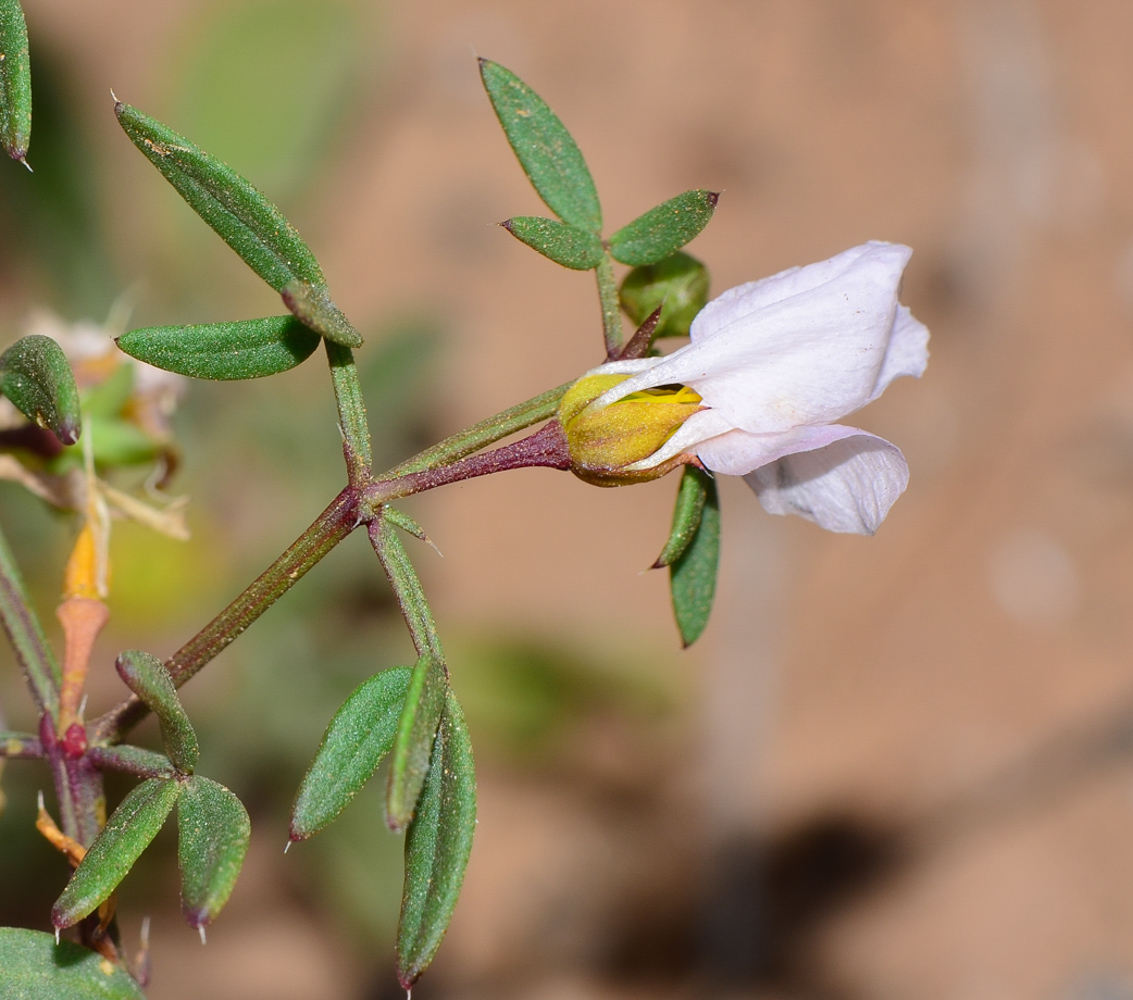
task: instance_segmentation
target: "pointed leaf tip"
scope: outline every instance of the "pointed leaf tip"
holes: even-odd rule
[[[719,197],[719,192],[697,189],[682,193],[655,207],[609,237],[610,254],[618,261],[633,266],[653,264],[671,255],[698,235],[711,219]]]
[[[219,783],[200,776],[194,776],[184,781],[184,790],[178,804],[178,827],[179,835],[178,858],[182,882],[182,913],[187,923],[201,931],[204,943],[204,928],[218,915],[230,896],[242,867],[250,840],[251,826],[247,811],[236,795]]]

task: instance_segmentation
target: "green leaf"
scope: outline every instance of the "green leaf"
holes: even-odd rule
[[[156,716],[160,726],[163,744],[170,759],[180,772],[191,774],[195,768],[199,758],[199,746],[193,727],[178,696],[170,674],[160,659],[143,651],[129,650],[119,654],[115,664],[116,670],[130,689]]]
[[[96,766],[103,770],[111,769],[144,778],[155,777],[170,778],[175,776],[176,770],[173,764],[165,755],[136,746],[124,744],[109,746],[91,746],[88,751],[88,757]]]
[[[676,501],[670,535],[663,550],[651,568],[660,568],[671,565],[682,556],[695,537],[700,527],[710,479],[700,470],[686,464],[683,472]]]
[[[720,516],[716,483],[709,475],[699,470],[695,470],[705,491],[705,499],[698,528],[681,555],[670,566],[670,587],[675,618],[685,649],[697,640],[707,625],[714,599],[720,544]]]
[[[622,263],[634,266],[653,264],[674,253],[700,233],[712,217],[719,196],[717,192],[699,189],[685,192],[652,209],[610,236],[608,241],[611,255]]]
[[[413,670],[408,686],[394,741],[387,790],[387,824],[395,831],[404,830],[413,818],[429,767],[430,755],[443,711],[448,688],[447,673],[442,662],[427,654],[419,659]]]
[[[215,918],[228,900],[240,872],[249,845],[251,828],[248,813],[235,794],[215,781],[199,776],[193,776],[184,782],[184,788],[178,803],[178,857],[182,883],[182,914],[191,927],[202,928]]]
[[[569,224],[540,217],[519,215],[500,224],[519,240],[561,266],[577,270],[591,270],[601,262],[604,252],[601,240],[592,233]]]
[[[405,850],[405,878],[397,942],[398,977],[403,987],[409,989],[431,962],[444,935],[456,905],[472,845],[476,822],[476,785],[471,746],[461,709],[452,691],[447,692],[445,709],[433,748],[432,765],[422,792],[417,815],[407,831]]]
[[[84,391],[82,399],[83,414],[88,418],[116,418],[121,416],[133,394],[135,385],[136,366],[129,364],[120,364],[102,381]]]
[[[334,820],[348,804],[393,747],[412,672],[409,667],[395,667],[372,676],[353,691],[334,716],[326,730],[314,759],[302,781],[292,811],[289,837],[295,841],[306,839]]]
[[[55,942],[53,934],[21,928],[4,927],[0,929],[0,994],[8,1000],[145,1000],[144,994],[136,981],[121,967],[112,963],[97,953],[70,941]]]
[[[53,925],[59,929],[71,926],[92,912],[108,898],[158,832],[181,794],[182,784],[176,779],[149,778],[142,782],[128,793],[92,844],[52,909],[51,916]]]
[[[680,251],[652,265],[636,267],[627,274],[619,289],[620,306],[638,327],[659,306],[663,307],[659,322],[654,332],[654,338],[688,335],[692,321],[708,301],[710,279],[707,269],[700,261]]]
[[[132,330],[117,338],[117,347],[132,357],[165,370],[200,379],[225,380],[248,379],[274,375],[295,367],[311,355],[321,342],[319,336],[293,316],[274,316],[259,319],[199,325],[149,327]]]
[[[575,141],[559,119],[533,90],[507,68],[485,59],[479,59],[479,66],[483,83],[502,127],[513,150],[529,179],[544,202],[563,221],[596,234],[601,231],[602,217],[596,189],[584,159]]]
[[[12,158],[25,163],[31,131],[32,99],[28,38],[24,14],[18,0],[0,0],[0,142]]]
[[[126,420],[89,418],[86,423],[87,434],[90,438],[94,460],[97,466],[120,466],[141,464],[152,460],[160,450],[158,443],[152,439],[137,425]]]
[[[133,143],[159,170],[200,217],[269,285],[280,293],[289,282],[300,279],[317,286],[325,286],[323,273],[311,250],[275,205],[239,174],[174,131],[127,104],[116,102],[115,110],[119,123]]]
[[[61,348],[51,338],[41,335],[29,335],[18,340],[0,356],[0,390],[29,420],[52,431],[64,445],[74,444],[79,438],[82,425],[79,395],[74,376]]]
[[[282,300],[292,314],[304,324],[335,343],[350,348],[362,347],[363,338],[344,315],[330,299],[325,285],[311,283],[301,279],[295,279],[287,284],[281,291]]]

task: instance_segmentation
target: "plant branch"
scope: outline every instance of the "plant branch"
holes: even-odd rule
[[[339,424],[343,437],[343,447],[350,484],[357,487],[368,477],[372,463],[371,439],[357,367],[351,349],[324,339],[339,416]]]
[[[382,516],[371,521],[368,530],[370,540],[393,590],[419,656],[427,656],[443,666],[444,656],[435,622],[418,577],[393,525]]]
[[[607,356],[609,360],[616,359],[620,353],[623,341],[623,333],[617,287],[612,258],[606,253],[596,269],[596,273]]]

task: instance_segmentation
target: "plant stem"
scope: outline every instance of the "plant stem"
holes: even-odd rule
[[[13,758],[42,758],[45,754],[41,741],[36,737],[30,734],[6,731],[0,731],[0,757]]]
[[[358,524],[358,491],[348,485],[309,528],[263,573],[219,614],[165,662],[175,685],[181,686],[241,634],[300,578],[347,536]],[[130,697],[91,724],[91,743],[115,742],[149,713],[139,698]]]
[[[615,359],[620,352],[623,341],[623,334],[617,287],[612,258],[606,253],[596,269],[596,273],[607,355],[607,359]]]
[[[382,475],[382,482],[455,462],[503,438],[553,416],[562,397],[574,382],[570,382],[550,390],[488,418],[446,439],[405,461]]]
[[[393,590],[419,656],[427,656],[443,666],[444,656],[435,622],[418,577],[393,525],[381,516],[371,521],[368,530],[370,540]]]
[[[31,606],[19,571],[5,537],[0,530],[0,619],[7,634],[29,689],[40,713],[56,718],[59,710],[59,687],[61,683],[61,672],[38,618]]]
[[[324,339],[339,416],[339,424],[343,437],[343,447],[350,484],[357,487],[368,478],[372,462],[371,440],[358,372],[352,351],[348,348]]]

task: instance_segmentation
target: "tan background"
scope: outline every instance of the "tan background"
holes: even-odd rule
[[[600,360],[600,327],[591,277],[557,269],[492,226],[506,216],[541,212],[480,91],[473,53],[498,59],[535,86],[572,130],[592,166],[610,230],[686,187],[722,189],[717,218],[690,249],[711,267],[714,291],[878,237],[914,246],[903,299],[934,333],[927,376],[898,383],[859,422],[902,446],[913,472],[909,489],[874,539],[834,537],[800,521],[767,517],[741,482],[724,483],[724,556],[716,615],[700,645],[678,657],[663,574],[642,574],[666,535],[673,483],[603,492],[548,471],[527,471],[451,488],[412,507],[445,556],[418,555],[443,630],[459,638],[510,628],[655,663],[684,707],[649,735],[600,717],[570,737],[555,766],[534,771],[482,759],[480,824],[464,897],[423,996],[578,998],[740,996],[963,1000],[1115,1000],[1133,996],[1133,336],[1133,58],[1133,6],[1112,0],[562,2],[423,2],[358,6],[358,32],[374,54],[345,131],[296,212],[343,309],[363,327],[393,308],[428,303],[450,326],[433,412],[441,434],[565,380]],[[29,18],[73,65],[93,141],[107,159],[106,216],[116,223],[123,282],[143,281],[139,315],[161,323],[154,236],[168,192],[114,130],[106,89],[161,115],[184,37],[214,5],[179,2],[28,0]],[[230,910],[201,952],[168,903],[155,917],[155,998],[379,996],[365,947],[350,951],[335,927],[279,889],[283,826],[263,826]],[[217,534],[255,520],[261,564],[334,492],[333,477],[289,524],[264,528],[270,505],[200,515]],[[274,309],[270,294],[242,276],[218,278],[221,300],[249,316]],[[212,275],[239,270],[226,249],[201,242]],[[8,285],[3,310],[15,323],[31,296]],[[290,384],[325,393],[315,371]]]

